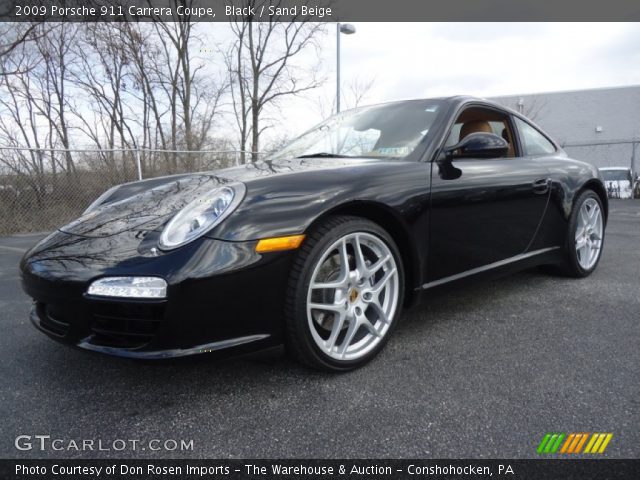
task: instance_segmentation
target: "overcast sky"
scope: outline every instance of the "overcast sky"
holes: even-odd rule
[[[378,100],[454,94],[495,95],[525,93],[619,85],[640,84],[640,24],[518,23],[386,24],[363,24],[356,24],[357,33],[351,36],[342,36],[344,76],[361,73],[377,77],[375,95]]]
[[[493,96],[640,84],[640,23],[364,23],[354,23],[357,30],[355,35],[341,35],[342,73],[344,83],[348,84],[358,77],[363,81],[375,79],[365,103],[373,103],[402,99],[462,94],[481,96]],[[282,104],[282,111],[289,120],[283,120],[282,126],[293,132],[309,127],[321,120],[318,98],[332,99],[335,91],[335,25],[329,25],[321,54],[327,82],[324,88],[309,95],[308,99]],[[317,61],[315,54],[304,61]]]

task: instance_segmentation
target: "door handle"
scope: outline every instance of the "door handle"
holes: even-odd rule
[[[544,179],[538,179],[534,181],[532,185],[534,193],[539,194],[546,194],[549,190],[549,188],[551,183],[551,179],[547,178],[542,178]]]

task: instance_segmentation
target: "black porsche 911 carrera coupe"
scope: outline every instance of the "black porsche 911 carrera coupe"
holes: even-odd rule
[[[608,207],[606,191],[595,167],[568,157],[558,144],[523,116],[491,102],[467,97],[394,102],[340,113],[307,132],[267,160],[216,171],[157,178],[115,186],[96,200],[80,218],[52,233],[24,256],[21,267],[24,290],[35,300],[30,319],[36,327],[54,339],[88,350],[133,358],[154,359],[217,351],[241,353],[284,344],[295,358],[314,368],[339,371],[360,367],[380,351],[397,325],[403,306],[412,304],[431,288],[468,278],[543,265],[579,278],[593,273],[601,256]]]

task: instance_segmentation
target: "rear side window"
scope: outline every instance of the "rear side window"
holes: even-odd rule
[[[529,156],[542,155],[554,153],[556,150],[555,146],[541,133],[537,129],[515,116],[515,122],[520,133],[523,145],[524,155]]]

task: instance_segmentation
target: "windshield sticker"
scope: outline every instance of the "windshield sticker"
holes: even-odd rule
[[[410,149],[405,146],[403,147],[386,147],[376,148],[375,152],[382,155],[395,156],[402,156],[410,154]]]

